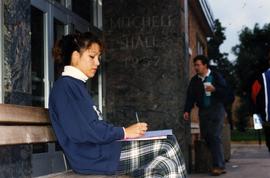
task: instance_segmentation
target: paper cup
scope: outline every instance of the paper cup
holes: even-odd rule
[[[204,82],[203,85],[204,83],[204,88],[206,88],[206,87],[211,85],[211,82]],[[205,89],[205,92],[206,96],[211,96],[211,92],[210,91],[206,91]]]

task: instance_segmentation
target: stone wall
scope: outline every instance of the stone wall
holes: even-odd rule
[[[104,65],[105,69],[106,101],[107,119],[117,124],[126,126],[136,122],[135,112],[138,112],[140,121],[147,122],[150,130],[172,128],[174,133],[178,139],[187,159],[188,159],[188,145],[190,137],[188,137],[190,131],[183,121],[182,116],[187,80],[187,73],[184,69],[188,64],[184,57],[183,51],[184,47],[182,30],[180,1],[176,0],[165,1],[161,0],[107,0],[103,2],[103,26],[106,49],[106,57]]]
[[[4,59],[3,63],[4,69],[3,68],[4,80],[4,91],[5,97],[4,99],[5,103],[27,105],[31,105],[31,38],[30,34],[31,30],[30,19],[30,0],[24,0],[20,1],[12,0],[4,0]]]
[[[3,62],[4,88],[4,92],[5,96],[4,101],[5,103],[25,105],[31,105],[31,67],[30,26],[30,0],[4,0],[4,58]],[[31,177],[31,155],[32,151],[31,146],[25,145],[18,146],[2,146],[0,149],[0,178],[17,177]]]

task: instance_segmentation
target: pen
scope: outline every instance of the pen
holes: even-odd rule
[[[135,112],[137,121],[138,124],[140,122],[138,116],[137,112]]]

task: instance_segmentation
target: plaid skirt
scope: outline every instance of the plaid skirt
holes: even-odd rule
[[[181,151],[175,136],[168,136],[168,139],[164,139],[141,141],[122,141],[122,147],[119,166],[118,170],[118,174],[127,174],[133,177],[140,178],[186,178],[187,174],[185,165],[184,158]]]

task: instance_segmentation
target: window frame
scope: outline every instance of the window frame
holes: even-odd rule
[[[197,55],[205,55],[205,46],[201,39],[200,39],[198,35],[197,34],[196,43],[196,51]]]
[[[4,101],[4,94],[3,90],[4,92],[3,83],[4,83],[3,76],[3,69],[4,53],[4,33],[3,29],[4,21],[4,14],[3,1],[0,1],[0,85],[1,83],[0,90],[0,103],[3,103]]]
[[[53,1],[39,0],[31,0],[31,5],[35,7],[43,12],[44,28],[44,85],[44,107],[48,109],[48,104],[49,94],[54,82],[54,64],[52,58],[52,48],[54,41],[53,31],[54,27],[54,19],[58,20],[65,24],[65,34],[69,34],[72,30],[72,26],[76,27],[77,30],[82,31],[89,31],[94,25],[86,21],[70,10],[69,0],[65,0],[65,6],[62,5]],[[102,109],[102,101],[103,100],[99,99],[99,108]],[[101,77],[99,77],[99,85],[102,85]],[[98,94],[102,99],[102,92]],[[103,90],[100,89],[99,92]]]

